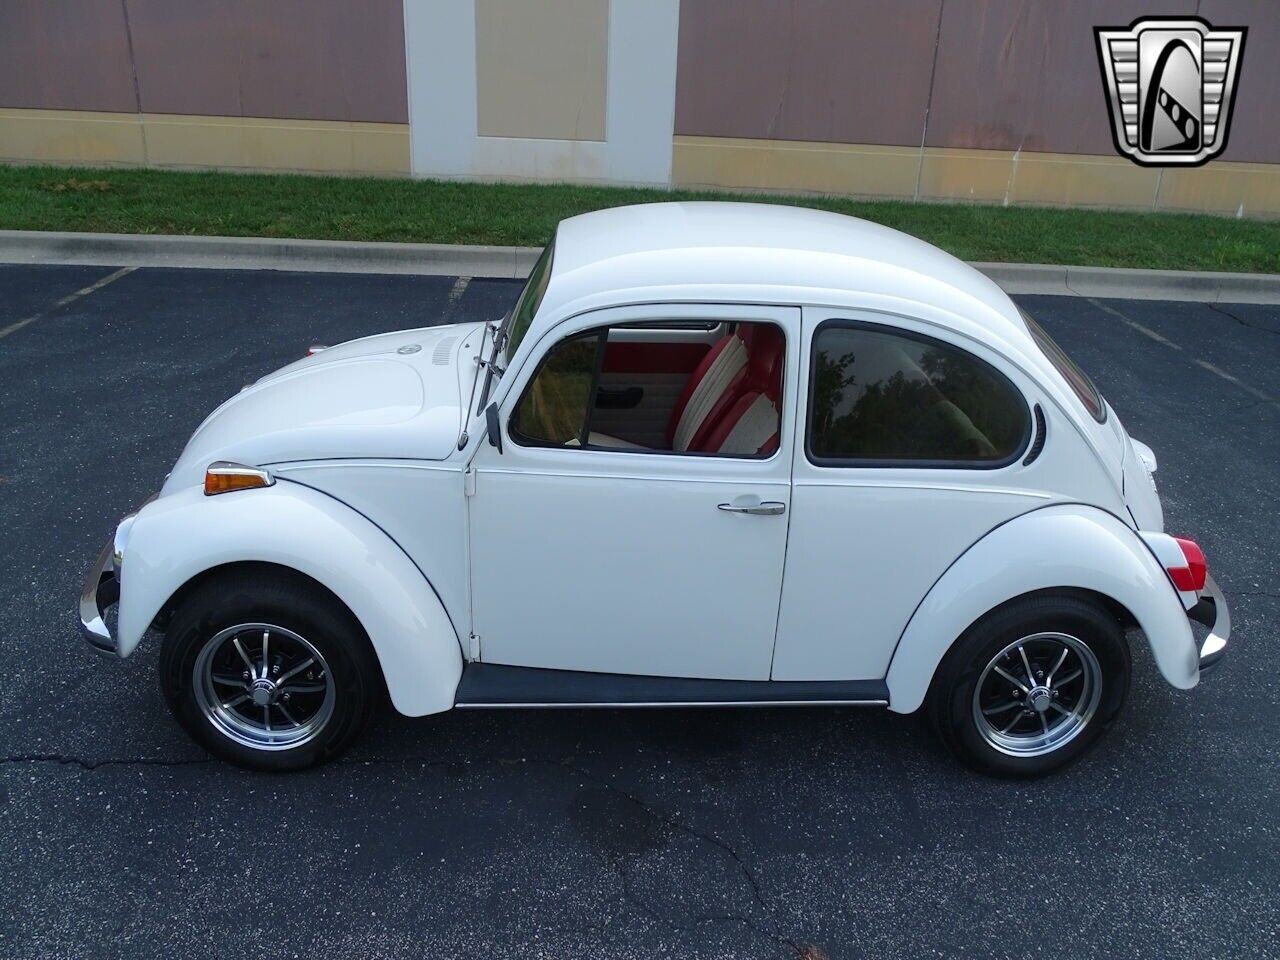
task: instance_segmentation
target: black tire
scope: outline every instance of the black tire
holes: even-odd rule
[[[1015,778],[1037,777],[1060,769],[1080,758],[1096,744],[1119,714],[1127,697],[1131,671],[1130,653],[1121,624],[1104,606],[1083,595],[1054,593],[1031,595],[997,608],[970,627],[947,653],[936,672],[925,707],[936,731],[950,750],[972,768],[990,775]],[[1042,670],[1053,676],[1046,663],[1055,659],[1054,650],[1067,650],[1066,664],[1078,662],[1082,679],[1077,689],[1067,684],[1050,698],[1073,709],[1074,721],[1060,707],[1031,709],[1032,694],[1044,689],[1042,680],[1024,691],[987,666],[1014,643],[1041,634],[1064,634],[1067,640],[1048,638],[1026,643],[1033,675]],[[1017,648],[998,663],[1026,686],[1026,672],[1009,665],[1022,662]],[[985,729],[980,718],[984,710],[999,710],[1003,695],[1012,703],[1024,702],[995,717]],[[1061,742],[1055,745],[1051,738],[1054,724],[1061,724]],[[1008,736],[995,728],[1012,720],[1016,725]],[[1042,742],[1036,745],[1036,724],[1046,725]],[[982,700],[974,699],[979,682],[983,682]],[[1069,667],[1058,675],[1071,676]],[[1071,645],[1071,639],[1088,650]],[[1045,704],[1044,693],[1036,701]]]
[[[308,578],[280,568],[256,566],[234,570],[197,586],[178,605],[169,622],[159,658],[159,679],[162,693],[176,719],[196,742],[219,758],[241,766],[268,771],[299,770],[327,761],[345,751],[371,718],[385,690],[376,657],[361,626],[343,604]],[[267,625],[277,630],[276,657],[287,656],[299,637],[310,649],[295,646],[293,664],[313,660],[309,673],[298,674],[297,684],[324,691],[297,694],[291,716],[306,716],[306,703],[321,703],[310,723],[315,729],[297,731],[300,743],[253,746],[252,737],[215,718],[230,716],[229,712],[208,708],[210,697],[202,693],[195,667],[201,662],[201,675],[214,669],[216,652],[201,655],[206,646],[215,651],[240,638],[234,634],[215,645],[210,642],[231,628],[246,624]],[[284,728],[290,724],[276,711],[274,721]],[[252,700],[241,711],[261,710]],[[227,697],[236,698],[241,692],[232,687]],[[273,695],[282,699],[284,684]]]

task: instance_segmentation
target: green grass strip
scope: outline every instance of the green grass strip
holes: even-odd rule
[[[605,207],[662,200],[745,199],[826,209],[875,221],[927,240],[966,260],[1247,272],[1280,273],[1280,222],[1198,215],[1075,209],[858,200],[837,197],[760,195],[553,184],[544,185],[151,170],[0,166],[0,229],[273,237],[542,246],[562,218]]]

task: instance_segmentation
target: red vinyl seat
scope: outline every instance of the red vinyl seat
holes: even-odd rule
[[[674,408],[668,428],[668,440],[673,450],[730,455],[768,454],[777,447],[782,365],[785,348],[784,335],[775,325],[764,323],[741,323],[735,331],[717,342],[691,375]]]

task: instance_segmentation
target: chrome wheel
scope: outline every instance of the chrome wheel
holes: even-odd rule
[[[207,720],[222,734],[241,745],[260,750],[281,750],[294,748],[316,737],[333,715],[337,691],[329,667],[319,650],[300,635],[282,627],[261,623],[246,623],[224,629],[209,639],[197,655],[193,670],[192,687],[197,705]]]
[[[1024,637],[1009,644],[992,658],[983,671],[975,689],[972,706],[974,722],[983,740],[995,749],[1010,756],[1037,757],[1057,750],[1080,734],[1096,712],[1102,693],[1102,669],[1093,651],[1079,639],[1063,633],[1044,632]]]

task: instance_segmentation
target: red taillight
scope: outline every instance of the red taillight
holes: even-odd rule
[[[1174,537],[1175,541],[1178,545],[1186,562],[1185,566],[1168,568],[1168,572],[1178,590],[1186,592],[1200,592],[1204,587],[1207,574],[1207,564],[1202,551],[1196,543],[1188,539]]]

